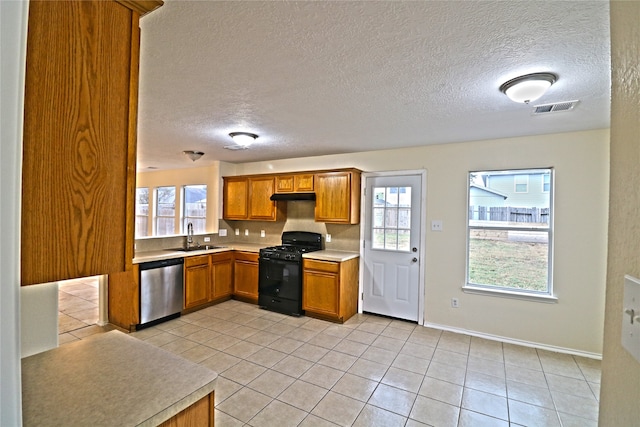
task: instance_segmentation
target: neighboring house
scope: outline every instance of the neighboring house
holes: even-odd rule
[[[508,205],[508,196],[502,193],[489,188],[484,187],[473,184],[470,185],[469,197],[470,219],[480,219],[479,214],[479,210],[486,209],[490,207],[503,207]]]
[[[505,195],[508,199],[506,205],[513,207],[526,207],[549,208],[550,174],[537,171],[531,171],[523,170],[521,171],[511,171],[515,173],[496,173],[486,172],[482,174],[482,178],[487,189],[493,190]]]

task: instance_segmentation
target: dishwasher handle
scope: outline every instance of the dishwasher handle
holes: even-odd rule
[[[169,259],[154,261],[144,262],[139,264],[139,270],[148,270],[152,269],[161,268],[174,265],[179,265],[184,263],[184,258],[173,258]]]

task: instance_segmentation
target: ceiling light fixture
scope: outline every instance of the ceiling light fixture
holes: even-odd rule
[[[244,132],[233,132],[228,135],[234,140],[234,142],[243,147],[247,147],[253,143],[258,137],[258,135],[252,133]]]
[[[189,150],[185,150],[184,152],[183,150],[183,154],[187,156],[194,162],[199,159],[204,155],[204,152],[198,151]]]
[[[500,87],[500,91],[506,94],[512,101],[526,104],[539,98],[546,92],[549,87],[557,81],[558,77],[552,73],[533,73],[514,78],[504,83]]]

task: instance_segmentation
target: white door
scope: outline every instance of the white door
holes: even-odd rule
[[[419,322],[419,302],[421,249],[420,243],[421,227],[422,176],[418,175],[406,175],[404,176],[375,176],[366,178],[365,204],[364,249],[363,297],[362,305],[364,311]]]

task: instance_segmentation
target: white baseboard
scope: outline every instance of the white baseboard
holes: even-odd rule
[[[500,342],[535,348],[549,351],[562,353],[584,357],[593,359],[602,360],[602,354],[588,352],[567,348],[554,346],[533,342],[514,339],[475,331],[427,322],[423,325],[427,327],[463,334]]]

